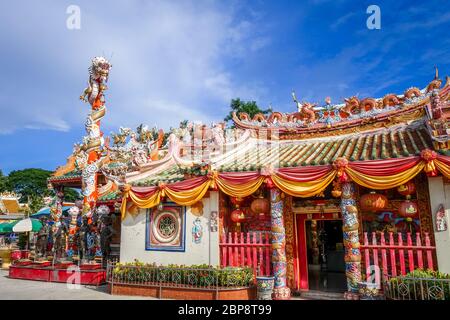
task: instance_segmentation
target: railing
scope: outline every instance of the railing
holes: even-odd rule
[[[166,288],[177,288],[207,290],[211,290],[245,288],[250,287],[253,283],[253,271],[249,268],[200,268],[178,267],[168,267],[162,266],[108,263],[107,268],[107,282],[111,285],[111,289],[115,285],[123,285]]]
[[[400,276],[398,277],[385,276],[383,282],[383,289],[385,297],[392,300],[450,300],[450,279],[421,278]]]
[[[235,232],[222,235],[220,241],[221,265],[223,267],[231,266],[234,267],[244,267],[244,266],[252,268],[255,275],[263,276],[267,276],[271,275],[271,255],[270,232],[249,232],[245,233],[241,232]]]
[[[420,233],[416,233],[415,242],[414,244],[410,233],[403,234],[399,233],[394,236],[393,232],[388,233],[387,240],[384,233],[380,233],[378,241],[376,232],[372,233],[370,242],[367,232],[364,232],[364,241],[361,247],[365,269],[366,279],[370,279],[374,266],[378,272],[381,268],[386,273],[394,277],[398,275],[405,275],[409,272],[413,271],[417,268],[434,270],[434,263],[433,259],[435,250],[435,247],[431,245],[430,239],[428,233],[425,233],[425,245],[422,245]]]

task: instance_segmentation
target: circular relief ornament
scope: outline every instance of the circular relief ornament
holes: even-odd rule
[[[153,235],[155,236],[156,240],[162,243],[169,243],[176,239],[179,233],[180,227],[180,222],[178,216],[174,213],[170,211],[162,211],[160,212],[155,212],[154,218],[154,222],[152,227]]]

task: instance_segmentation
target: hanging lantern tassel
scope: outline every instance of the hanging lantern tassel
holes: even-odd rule
[[[341,185],[339,181],[333,181],[333,185],[332,196],[337,198],[341,197],[342,193],[342,189]]]
[[[437,176],[437,172],[436,167],[434,161],[437,157],[437,153],[435,151],[428,149],[426,149],[421,152],[421,157],[425,162],[424,171],[426,172],[427,176],[432,177]]]
[[[210,184],[210,189],[214,191],[217,191],[218,190],[217,185],[215,181],[216,180],[212,180]]]
[[[437,171],[435,166],[434,161],[430,161],[425,164],[424,172],[425,171],[429,177],[433,177],[437,176]]]
[[[270,189],[274,188],[275,185],[274,185],[273,181],[269,175],[268,177],[266,177],[264,182],[265,182],[267,188]]]
[[[210,184],[210,189],[214,191],[216,191],[218,190],[218,186],[217,185],[216,180],[218,177],[218,172],[214,170],[210,170],[207,175],[211,181]]]
[[[345,157],[338,157],[333,163],[333,167],[337,172],[338,181],[341,183],[344,183],[349,181],[349,178],[345,170],[348,166],[349,162],[348,161]]]

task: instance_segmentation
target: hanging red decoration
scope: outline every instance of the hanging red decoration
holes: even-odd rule
[[[373,192],[369,193],[362,196],[361,195],[360,201],[360,205],[362,210],[369,211],[376,211],[384,209],[386,207],[388,200],[386,196]]]
[[[397,190],[400,194],[405,196],[409,196],[415,193],[416,192],[416,188],[414,183],[412,181],[408,181],[408,182],[398,187]]]
[[[264,216],[268,214],[270,209],[270,204],[268,200],[261,196],[262,197],[257,198],[253,200],[250,207],[252,212],[253,212],[259,216],[260,218],[264,218]]]
[[[269,175],[268,177],[266,177],[264,181],[266,185],[267,188],[269,189],[273,189],[275,186],[273,181]]]
[[[406,200],[401,203],[398,209],[398,213],[401,214],[399,215],[405,218],[411,218],[415,216],[418,212],[418,207],[417,203],[409,200]]]
[[[346,170],[349,164],[348,160],[344,157],[338,157],[333,163],[333,168],[337,170],[337,176],[338,180],[340,183],[344,183],[349,181],[349,178],[346,172]]]
[[[231,212],[231,216],[230,216],[232,221],[238,226],[240,226],[240,224],[245,218],[245,216],[243,210],[239,209],[236,209]]]
[[[233,204],[237,207],[239,207],[239,206],[243,201],[244,199],[240,197],[230,197],[230,199],[232,203]]]

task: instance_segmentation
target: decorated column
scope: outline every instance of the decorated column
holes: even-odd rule
[[[105,143],[101,129],[101,120],[104,116],[106,112],[105,100],[103,92],[107,89],[106,84],[111,66],[107,59],[103,57],[96,57],[92,59],[92,63],[89,69],[89,75],[88,86],[80,97],[81,100],[89,103],[91,107],[91,111],[86,120],[85,126],[87,135],[83,137],[83,142],[78,151],[84,153],[84,162],[78,164],[82,170],[82,193],[84,197],[83,211],[83,215],[92,216],[98,196],[97,178],[97,174],[102,166],[103,162],[106,158],[103,153],[105,150]]]
[[[341,209],[343,221],[343,235],[345,250],[345,254],[346,272],[348,292],[347,292],[346,297],[350,299],[356,298],[358,293],[358,284],[361,280],[361,257],[359,237],[358,230],[359,226],[358,219],[358,211],[355,198],[355,188],[353,183],[348,181],[341,184],[342,189],[341,202]]]
[[[290,299],[290,289],[286,286],[287,270],[286,252],[285,248],[286,244],[286,239],[283,215],[283,203],[280,190],[276,188],[272,188],[270,191],[271,207],[271,231],[272,253],[272,261],[273,273],[275,278],[273,298],[278,300],[285,299]]]

